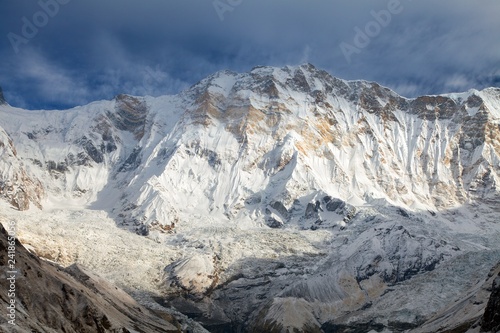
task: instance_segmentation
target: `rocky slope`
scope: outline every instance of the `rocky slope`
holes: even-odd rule
[[[145,236],[175,253],[154,277],[139,272],[131,279],[115,265],[113,279],[131,288],[131,281],[149,281],[137,289],[151,291],[151,280],[158,280],[155,297],[193,316],[215,331],[333,331],[345,331],[349,328],[401,331],[419,326],[473,286],[499,260],[500,171],[500,89],[406,99],[373,82],[340,80],[308,64],[296,67],[257,67],[246,73],[218,72],[178,95],[154,98],[120,95],[111,101],[102,101],[64,111],[28,111],[0,105],[0,195],[20,213],[4,212],[25,226],[22,238],[34,247],[44,248],[52,237],[60,240],[60,235],[46,229],[32,211],[40,209],[48,224],[57,222],[77,250],[87,248],[79,242],[88,241],[67,222],[49,217],[63,209],[83,212],[106,211],[118,227]],[[108,260],[95,253],[101,264],[94,268],[105,274],[111,267]],[[70,256],[76,261],[90,262],[91,255],[80,251]],[[66,252],[63,240],[54,245]],[[137,258],[147,258],[148,253],[138,253]],[[110,249],[123,243],[110,243]]]
[[[496,282],[500,273],[500,262],[491,270],[485,279],[480,281],[468,291],[456,299],[437,313],[418,328],[410,331],[411,333],[452,332],[496,332],[500,330],[498,318],[499,310],[498,303],[498,286]]]
[[[172,317],[167,320],[168,314],[164,314],[164,319],[159,313],[155,314],[140,305],[124,292],[103,279],[76,265],[71,266],[65,269],[42,260],[30,253],[16,240],[15,245],[15,282],[13,287],[7,277],[11,277],[8,266],[8,247],[13,245],[8,244],[8,235],[4,227],[0,225],[0,242],[1,272],[0,287],[5,291],[11,289],[16,301],[16,310],[13,317],[9,317],[6,310],[11,300],[6,292],[2,292],[0,296],[0,302],[4,311],[0,314],[0,331],[5,332],[133,332],[181,332],[181,325]]]

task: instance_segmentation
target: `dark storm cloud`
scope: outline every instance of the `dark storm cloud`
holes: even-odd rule
[[[103,98],[108,99],[119,93],[159,95],[178,92],[213,72],[223,69],[246,71],[257,65],[283,65],[310,62],[341,78],[375,80],[409,97],[425,93],[439,93],[498,85],[500,78],[500,45],[498,41],[500,5],[496,0],[471,1],[457,0],[428,1],[392,0],[362,0],[345,3],[322,0],[176,0],[119,0],[49,0],[25,1],[4,1],[0,3],[0,57],[0,83],[10,104],[31,108],[67,107]],[[26,28],[26,21],[36,25],[36,33]],[[366,41],[356,35],[360,32],[371,34]],[[350,45],[355,52],[346,52],[345,45]],[[49,12],[44,22],[43,12]],[[27,39],[25,32],[31,32]]]

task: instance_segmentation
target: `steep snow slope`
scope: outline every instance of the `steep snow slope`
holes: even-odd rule
[[[124,260],[119,253],[103,249],[94,268],[103,272],[112,269],[113,278],[124,286],[136,285],[139,291],[156,292],[209,325],[286,331],[294,306],[303,314],[291,327],[314,330],[357,321],[361,326],[371,322],[396,330],[417,325],[469,287],[466,276],[456,280],[442,298],[435,295],[440,280],[447,277],[450,265],[469,274],[483,274],[493,265],[498,254],[500,199],[500,89],[406,99],[373,82],[340,80],[308,64],[296,67],[258,67],[247,73],[218,72],[176,96],[153,98],[121,95],[110,101],[102,101],[65,111],[27,111],[0,104],[0,195],[19,210],[41,206],[45,222],[35,222],[37,213],[21,214],[9,212],[20,224],[33,225],[23,238],[36,248],[43,248],[54,237],[58,239],[54,245],[64,251],[64,237],[45,228],[54,222],[51,216],[70,209],[94,216],[97,222],[105,218],[97,212],[104,209],[119,227],[144,235],[177,254],[158,264],[166,269],[161,273],[149,270],[129,276],[105,259],[107,255]],[[432,305],[421,303],[404,307],[395,301],[406,289],[412,289],[413,281],[430,281]],[[92,261],[86,239],[71,229],[71,236],[81,256],[65,259]],[[398,310],[393,323],[373,321],[379,312],[387,316]],[[462,267],[463,259],[475,255],[483,261]],[[61,217],[59,231],[73,227]],[[100,224],[85,223],[86,230],[100,229]],[[138,258],[148,257],[138,247]],[[69,220],[80,218],[68,211]]]

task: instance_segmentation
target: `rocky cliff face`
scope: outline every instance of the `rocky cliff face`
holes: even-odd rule
[[[491,288],[491,294],[488,301],[481,323],[481,331],[486,332],[500,332],[500,269],[498,269],[492,274],[493,278],[493,282]]]
[[[310,66],[297,68],[256,68],[249,74],[219,73],[201,82],[183,95],[190,105],[172,132],[154,149],[153,153],[136,172],[144,185],[135,193],[126,197],[127,201],[143,208],[131,213],[131,217],[141,221],[154,221],[167,225],[183,220],[192,208],[183,207],[183,202],[194,199],[197,207],[235,219],[253,214],[266,224],[277,227],[287,224],[297,224],[305,228],[321,226],[326,222],[318,212],[326,210],[322,203],[322,194],[354,204],[385,202],[408,209],[440,210],[478,200],[498,206],[499,125],[495,107],[488,101],[498,99],[499,91],[470,92],[459,96],[425,97],[407,100],[374,83],[340,81]],[[176,186],[175,198],[168,195],[164,189]],[[198,191],[192,195],[195,182]],[[202,173],[203,179],[195,178]]]

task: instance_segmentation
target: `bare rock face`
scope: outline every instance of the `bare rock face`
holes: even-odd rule
[[[135,331],[146,332],[182,332],[173,318],[172,323],[160,318],[134,301],[129,295],[97,276],[76,265],[63,269],[40,259],[26,250],[19,241],[11,239],[4,228],[0,225],[0,252],[1,272],[0,287],[5,291],[13,288],[15,295],[15,305],[16,309],[14,326],[8,321],[12,319],[5,310],[0,315],[0,332],[7,332],[131,332]],[[8,278],[12,269],[7,267],[9,246],[16,248],[15,261],[15,289]],[[6,309],[12,301],[6,292],[1,292],[0,301],[2,309]]]
[[[500,270],[494,280],[492,285],[492,289],[491,294],[482,319],[481,327],[481,331],[486,332],[500,332]]]
[[[126,95],[118,95],[116,98],[116,106],[114,112],[108,114],[108,116],[113,123],[118,129],[128,131],[134,134],[137,139],[141,139],[144,134],[145,124],[148,109],[144,101],[134,97]]]

